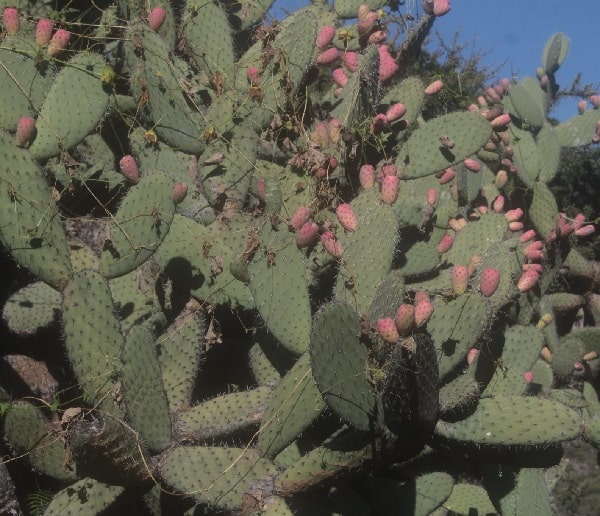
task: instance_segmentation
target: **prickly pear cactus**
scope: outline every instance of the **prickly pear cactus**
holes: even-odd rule
[[[593,385],[600,370],[600,330],[592,325],[569,331],[580,310],[598,315],[599,265],[582,257],[574,246],[595,230],[582,214],[571,218],[560,212],[548,183],[558,172],[560,149],[600,141],[600,97],[589,98],[594,108],[556,126],[547,120],[557,93],[555,74],[568,54],[568,38],[556,33],[546,45],[538,78],[498,82],[466,110],[432,116],[431,99],[443,94],[443,78],[427,84],[400,69],[437,19],[449,10],[449,2],[427,1],[399,45],[389,39],[390,23],[404,2],[316,1],[279,22],[264,23],[271,1],[189,1],[180,9],[131,0],[104,9],[71,7],[56,14],[46,3],[23,2],[3,8],[3,38],[0,42],[0,241],[12,267],[21,268],[1,313],[13,341],[0,366],[2,432],[13,461],[25,461],[36,482],[14,486],[11,467],[2,472],[2,508],[15,506],[43,479],[52,487],[46,514],[121,512],[134,506],[152,514],[204,511],[280,514],[412,511],[416,514],[511,511],[525,514],[550,504],[548,480],[560,463],[563,442],[579,438],[600,444],[600,407]],[[24,343],[26,339],[44,340],[43,350]],[[499,463],[508,474],[498,479]]]

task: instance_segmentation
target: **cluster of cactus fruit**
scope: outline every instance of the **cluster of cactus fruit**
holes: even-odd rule
[[[271,1],[197,1],[152,7],[139,0],[121,0],[96,11],[65,9],[61,24],[50,21],[50,3],[23,1],[3,7],[3,38],[0,42],[0,240],[14,261],[31,272],[31,281],[10,296],[2,308],[5,324],[17,335],[33,335],[50,326],[61,329],[52,364],[18,352],[2,358],[28,392],[19,397],[2,377],[3,436],[11,451],[6,462],[27,460],[35,471],[59,485],[45,514],[97,513],[135,499],[149,513],[205,509],[280,514],[309,513],[550,513],[550,490],[565,469],[561,444],[580,437],[600,446],[600,402],[594,387],[600,364],[600,267],[579,255],[574,244],[595,230],[583,217],[561,214],[547,184],[558,171],[560,148],[587,145],[600,139],[599,97],[592,96],[572,119],[553,127],[546,117],[558,90],[554,75],[568,52],[568,38],[556,33],[546,44],[537,78],[497,82],[466,110],[423,119],[429,96],[444,95],[443,78],[426,85],[418,77],[403,77],[398,65],[438,17],[449,12],[449,1],[427,0],[399,49],[387,44],[386,1],[316,1],[279,23],[261,23]],[[2,508],[17,510],[10,473],[2,463]],[[582,308],[588,327],[569,331]],[[57,365],[70,370],[71,382],[55,379]]]

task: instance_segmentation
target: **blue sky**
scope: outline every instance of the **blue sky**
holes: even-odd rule
[[[437,20],[434,28],[449,40],[458,29],[463,43],[475,42],[476,50],[489,52],[483,61],[494,68],[506,62],[499,72],[500,76],[515,77],[534,76],[536,67],[540,66],[543,47],[547,39],[556,32],[564,32],[572,43],[567,59],[557,74],[558,84],[567,87],[578,72],[582,72],[582,83],[600,84],[600,76],[598,36],[600,19],[600,0],[576,0],[569,2],[562,0],[505,0],[501,2],[489,0],[451,0],[451,12]],[[563,101],[552,114],[563,121],[576,114],[576,101]],[[277,0],[274,7],[276,12],[278,7],[293,10],[310,2],[301,0]],[[402,12],[409,8],[411,13],[421,12],[421,0],[406,0]]]

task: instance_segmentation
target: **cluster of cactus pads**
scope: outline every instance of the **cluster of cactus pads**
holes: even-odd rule
[[[600,446],[600,402],[593,384],[600,368],[600,268],[580,255],[573,244],[595,231],[583,218],[561,214],[547,184],[558,171],[560,147],[587,145],[600,140],[598,96],[567,122],[552,126],[546,116],[558,90],[554,75],[568,52],[568,38],[558,33],[547,42],[537,78],[498,81],[467,109],[424,120],[423,110],[432,96],[444,96],[444,81],[403,76],[400,66],[438,17],[450,10],[448,1],[426,0],[399,48],[389,45],[385,14],[398,2],[316,1],[278,23],[263,24],[270,0],[192,1],[154,6],[140,0],[94,3],[53,13],[54,2],[3,3],[3,37],[0,43],[0,241],[13,260],[31,273],[29,282],[11,295],[1,309],[6,326],[21,337],[57,329],[51,351],[4,354],[2,386],[3,435],[8,448],[2,468],[2,510],[17,510],[10,464],[22,460],[56,487],[45,514],[93,514],[135,504],[151,514],[206,510],[275,514],[430,514],[457,513],[548,514],[551,489],[565,468],[561,443],[580,438]],[[587,326],[570,331],[582,308]],[[27,392],[16,396],[15,377]]]

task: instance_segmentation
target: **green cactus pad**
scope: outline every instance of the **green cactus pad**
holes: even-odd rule
[[[171,200],[172,183],[166,175],[157,173],[143,179],[141,183],[129,191],[111,222],[109,240],[104,247],[100,263],[100,268],[104,275],[110,278],[120,276],[129,272],[136,268],[151,256],[167,235],[175,212],[175,206]]]
[[[2,183],[0,209],[0,241],[20,264],[28,268],[39,279],[57,288],[63,287],[71,275],[71,266],[66,238],[57,207],[40,169],[28,151],[16,147],[9,135],[0,133],[0,183]]]
[[[533,198],[528,213],[535,228],[542,237],[546,237],[552,231],[556,229],[558,210],[557,204],[553,193],[545,183],[537,183],[533,184]]]
[[[503,343],[502,354],[502,362],[505,367],[515,369],[521,374],[531,369],[535,363],[544,344],[543,336],[540,330],[532,326],[527,326],[515,325],[498,334],[498,337],[502,339]]]
[[[317,418],[325,408],[325,403],[314,379],[310,365],[310,357],[308,351],[298,359],[296,363],[284,377],[276,388],[264,414],[257,445],[267,458],[272,458],[287,446]]]
[[[484,488],[475,485],[462,483],[455,484],[449,497],[443,504],[444,509],[448,510],[451,514],[462,515],[469,515],[473,513],[482,515],[497,514],[497,511],[492,503],[488,494]]]
[[[3,307],[2,316],[8,327],[13,332],[22,335],[33,335],[39,330],[50,325],[55,322],[61,309],[62,295],[44,282],[35,282],[22,288],[9,297]]]
[[[439,390],[439,402],[440,400],[439,412],[440,418],[446,421],[452,420],[456,420],[460,415],[465,414],[476,405],[479,399],[481,390],[479,384],[471,374],[466,373],[458,376]]]
[[[540,386],[543,391],[549,391],[554,381],[554,377],[551,366],[547,362],[540,358],[534,364],[531,369],[533,376],[533,384]]]
[[[122,363],[121,376],[123,392],[129,419],[138,432],[150,451],[160,451],[171,443],[171,422],[169,414],[169,408],[163,384],[157,351],[152,330],[149,323],[135,326],[128,333],[121,356]]]
[[[377,400],[370,379],[367,375],[367,349],[360,341],[360,320],[357,314],[347,303],[337,301],[324,306],[316,315],[313,324],[310,351],[313,375],[326,403],[345,421],[360,430],[368,431],[378,427],[378,419]]]
[[[264,386],[249,390],[222,395],[203,402],[188,410],[182,412],[177,415],[175,431],[178,438],[187,441],[202,441],[218,439],[233,435],[242,431],[247,431],[258,427],[262,419],[272,394],[272,388]]]
[[[229,20],[232,28],[238,31],[243,31],[258,23],[264,19],[265,15],[275,0],[238,0],[228,7]]]
[[[63,443],[58,435],[54,433],[50,433],[41,411],[30,403],[18,401],[13,403],[5,416],[4,423],[4,432],[7,439],[15,449],[18,455],[27,455],[36,470],[60,481],[73,481],[77,476],[70,470],[63,468],[65,457],[65,449]]]
[[[65,343],[70,361],[84,393],[84,398],[91,403],[106,399],[106,394],[113,388],[120,366],[120,356],[124,341],[115,313],[111,295],[107,281],[99,273],[89,270],[85,270],[75,274],[72,280],[63,291],[63,319]],[[112,407],[112,399],[103,402],[103,406]]]
[[[513,145],[514,153],[513,160],[517,168],[517,173],[519,178],[527,187],[531,187],[532,183],[538,178],[541,168],[542,156],[533,134],[529,131],[514,127],[512,128],[513,136]]]
[[[551,502],[543,468],[522,468],[519,472],[517,476],[515,492],[515,514],[552,514],[552,508]]]
[[[584,112],[583,114],[577,115],[555,127],[556,134],[562,147],[577,147],[590,144],[596,129],[596,125],[600,119],[600,109],[594,109]]]
[[[541,128],[545,120],[545,113],[538,102],[536,97],[531,95],[528,87],[520,83],[511,85],[508,91],[508,95],[512,106],[511,115],[516,115],[522,123],[532,127],[537,130]]]
[[[182,493],[192,496],[200,503],[207,504],[217,509],[235,511],[241,506],[244,495],[249,492],[257,482],[271,476],[275,476],[278,472],[277,468],[269,461],[258,456],[253,449],[208,447],[177,447],[166,453],[161,462],[160,471],[164,480]]]
[[[477,152],[487,142],[492,132],[489,122],[479,114],[468,112],[456,112],[436,118],[423,124],[413,132],[404,145],[395,163],[398,168],[403,170],[403,178],[408,179],[415,179],[419,177],[430,175],[456,164]],[[441,137],[447,137],[454,142],[454,146],[450,148],[446,147],[439,142]]]
[[[274,229],[267,222],[260,233],[262,248],[257,254],[253,262],[249,265],[250,281],[249,287],[252,293],[256,307],[268,328],[282,345],[291,352],[298,355],[304,353],[308,348],[310,339],[311,312],[305,271],[301,253],[296,247],[293,235],[285,228]]]
[[[402,275],[409,281],[417,279],[422,276],[432,274],[438,268],[440,261],[440,254],[436,247],[428,243],[422,242],[417,242],[407,250],[403,257],[403,262],[400,268]]]
[[[113,485],[108,485],[91,478],[84,478],[60,491],[53,497],[44,514],[48,516],[56,516],[92,514],[98,514],[107,509],[113,504],[125,489],[123,486]]]
[[[130,83],[133,94],[142,113],[146,113],[150,120],[151,125],[161,139],[173,147],[189,153],[201,154],[207,143],[201,137],[206,128],[206,124],[197,112],[190,108],[174,71],[174,67],[169,56],[171,49],[159,35],[141,23],[133,26],[125,45],[126,60],[131,68]]]
[[[416,77],[408,77],[397,84],[393,85],[385,94],[381,100],[380,104],[388,107],[400,101],[406,108],[406,113],[402,116],[402,120],[405,120],[410,125],[414,124],[423,106],[425,98],[424,90],[425,86],[420,78]]]
[[[365,1],[359,0],[335,0],[333,6],[335,11],[340,18],[357,18],[358,10],[361,5],[366,5],[372,10],[376,10],[381,8],[387,4],[387,0],[369,0]]]
[[[36,67],[35,62],[36,46],[32,41],[28,41],[20,35],[7,35],[2,39],[2,46],[0,50],[0,89],[3,93],[0,103],[0,127],[9,131],[15,131],[19,120],[23,116],[35,116],[40,108],[55,78],[55,65],[49,62],[43,62],[44,66]]]
[[[552,180],[558,172],[560,160],[560,150],[561,144],[558,136],[552,125],[546,121],[537,135],[537,143],[540,155],[543,157],[540,164],[540,172],[537,180],[546,184]]]
[[[369,310],[369,321],[373,326],[378,319],[389,317],[394,318],[397,307],[401,305],[404,299],[405,290],[404,285],[404,279],[402,275],[399,271],[391,270],[384,278],[381,282],[376,292]]]
[[[564,33],[556,33],[546,42],[543,53],[542,61],[544,70],[546,74],[552,74],[556,72],[567,56],[570,46],[570,42]]]
[[[488,308],[478,294],[465,294],[447,303],[434,301],[434,312],[427,324],[427,328],[433,339],[438,354],[440,379],[442,379],[459,364],[464,360],[470,348],[475,346],[478,340],[488,327]]]
[[[218,3],[199,0],[187,1],[182,17],[184,21],[182,29],[187,51],[191,56],[197,67],[213,80],[223,80],[223,89],[228,90],[233,86],[234,68],[234,51],[226,12]],[[216,33],[220,37],[215,37]],[[216,78],[217,73],[220,77]]]
[[[205,323],[201,307],[195,300],[191,300],[164,333],[157,340],[159,359],[163,383],[171,411],[176,411],[188,407],[191,401],[192,394],[204,352]]]
[[[344,235],[338,234],[344,248],[343,262],[339,272],[335,288],[335,294],[337,298],[355,306],[359,314],[367,314],[376,292],[381,282],[391,269],[397,235],[397,223],[392,207],[379,201],[379,194],[373,189],[364,192],[351,203],[358,220],[357,229]],[[377,249],[378,253],[372,253],[373,249]]]
[[[56,77],[46,96],[38,117],[36,137],[30,147],[31,154],[38,160],[44,160],[78,144],[89,134],[95,130],[108,106],[109,96],[103,88],[100,76],[106,63],[99,54],[88,53],[77,55],[69,60],[66,65]],[[79,95],[73,95],[73,91],[77,91]]]
[[[501,396],[492,398],[482,398],[473,414],[466,419],[455,423],[438,422],[436,433],[440,436],[452,440],[479,445],[508,446],[542,446],[575,439],[580,434],[581,418],[576,412],[555,401],[531,397],[514,396],[508,397]]]

